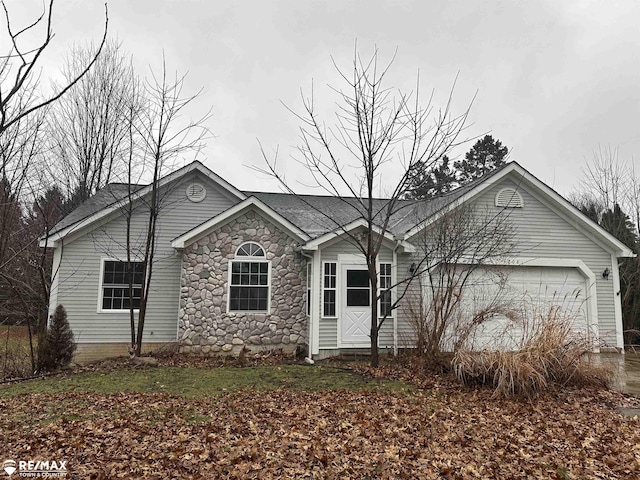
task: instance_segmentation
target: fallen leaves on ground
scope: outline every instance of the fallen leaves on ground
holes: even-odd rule
[[[435,377],[424,381],[423,389],[410,392],[349,392],[345,391],[303,392],[287,390],[257,391],[246,390],[211,399],[188,400],[178,396],[126,393],[103,395],[80,393],[22,395],[0,399],[0,442],[2,459],[68,461],[69,478],[98,479],[131,478],[163,479],[170,478],[402,478],[435,479],[520,478],[577,479],[588,478],[640,478],[640,421],[617,414],[611,407],[621,398],[614,393],[582,390],[549,395],[532,402],[491,399],[491,390],[462,388],[447,380]]]

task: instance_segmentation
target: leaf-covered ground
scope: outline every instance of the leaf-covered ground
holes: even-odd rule
[[[613,407],[625,398],[613,392],[578,391],[544,396],[534,402],[492,399],[490,390],[464,388],[440,377],[416,380],[421,388],[401,391],[373,389],[304,391],[288,386],[267,390],[244,389],[215,396],[191,397],[165,393],[89,393],[77,390],[54,393],[24,393],[0,397],[0,456],[17,460],[67,460],[70,478],[181,478],[434,478],[549,478],[553,479],[640,478],[640,420],[618,415]]]

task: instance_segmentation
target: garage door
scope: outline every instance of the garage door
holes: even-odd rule
[[[583,336],[588,334],[588,321],[586,299],[586,280],[577,268],[545,267],[493,267],[475,270],[462,294],[462,310],[464,314],[461,318],[470,318],[481,309],[493,304],[506,307],[505,313],[499,314],[475,328],[469,338],[470,345],[475,349],[494,348],[511,350],[520,346],[539,328],[544,318],[551,316],[569,324],[574,334]]]

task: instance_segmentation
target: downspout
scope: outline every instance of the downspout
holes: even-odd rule
[[[393,264],[392,271],[392,278],[391,282],[395,286],[398,280],[397,276],[398,272],[398,267],[397,250],[401,244],[404,239],[404,235],[397,235],[396,238],[396,242],[392,252],[392,260]],[[398,355],[398,344],[397,331],[398,311],[396,307],[396,313],[393,317],[393,335],[394,343],[393,347],[394,351],[394,356],[397,357]],[[394,295],[392,290],[392,305],[394,301]],[[394,290],[397,290],[397,287],[394,287]],[[393,267],[395,267],[395,276],[394,271]]]
[[[612,275],[614,299],[614,315],[616,335],[616,348],[619,353],[624,353],[624,327],[621,302],[622,302],[621,288],[619,268],[620,263],[616,253],[611,254]]]
[[[312,357],[312,352],[313,331],[311,324],[313,320],[313,315],[315,308],[316,302],[312,301],[308,297],[306,302],[311,302],[310,314],[308,318],[308,355],[305,359],[305,363],[310,364],[314,364]],[[316,272],[314,272],[313,264],[314,256],[306,253],[300,248],[299,251],[303,257],[307,258],[312,264],[312,278],[313,278]],[[307,278],[307,290],[311,290],[312,295],[314,295],[313,286],[313,282],[310,289],[308,284],[311,279]]]

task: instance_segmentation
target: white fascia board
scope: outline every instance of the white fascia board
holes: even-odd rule
[[[518,165],[515,162],[511,163],[501,171],[475,187],[465,194],[449,203],[405,233],[405,238],[410,238],[412,237],[434,222],[448,212],[456,208],[466,202],[502,179],[508,173],[514,170],[513,165]]]
[[[107,216],[128,203],[130,197],[125,197],[115,201],[115,202],[90,216],[75,223],[59,231],[52,234],[47,238],[41,238],[39,243],[40,247],[55,247],[57,242],[67,236],[69,233],[81,230],[99,220]],[[210,170],[199,161],[194,161],[188,165],[177,170],[165,176],[159,180],[158,188],[161,188],[167,184],[184,176],[189,173],[196,171],[200,172],[212,181],[241,200],[245,200],[247,196]],[[150,193],[153,189],[153,185],[151,184],[131,193],[131,201],[134,201]]]
[[[347,234],[358,228],[367,228],[368,224],[364,218],[359,218],[337,229],[322,235],[308,242],[303,248],[308,251],[315,251],[328,242]],[[404,235],[402,240],[397,240],[395,236],[389,231],[385,231],[383,237],[391,243],[398,241],[398,245],[402,247],[406,253],[413,253],[417,250],[414,245],[404,239]],[[374,232],[381,236],[382,230],[379,226],[375,225],[373,227]]]
[[[248,198],[246,194],[236,188],[228,182],[221,177],[216,174],[207,167],[198,161],[195,161],[186,167],[193,167],[193,169],[197,170],[206,176],[212,181],[231,193],[239,199],[244,200]],[[173,173],[178,173],[178,171]]]
[[[173,240],[171,244],[173,248],[182,249],[194,240],[219,225],[223,224],[231,218],[246,209],[252,206],[256,208],[267,217],[280,225],[300,239],[305,241],[310,238],[307,234],[276,212],[255,197],[252,196],[239,203],[207,221],[194,228]]]
[[[88,226],[97,222],[107,217],[124,206],[128,203],[128,198],[124,198],[119,200],[97,212],[92,215],[46,237],[42,237],[39,242],[39,246],[43,248],[48,247],[57,247],[61,241],[70,235],[79,232]],[[131,196],[131,201],[134,201],[141,197],[137,192],[133,192]]]
[[[502,170],[474,188],[407,232],[406,237],[410,238],[432,223],[446,213],[475,197],[513,172],[521,176],[523,181],[527,182],[558,205],[566,215],[575,220],[582,226],[597,236],[613,249],[618,257],[635,257],[634,252],[595,222],[586,216],[560,195],[517,163],[512,161]]]

